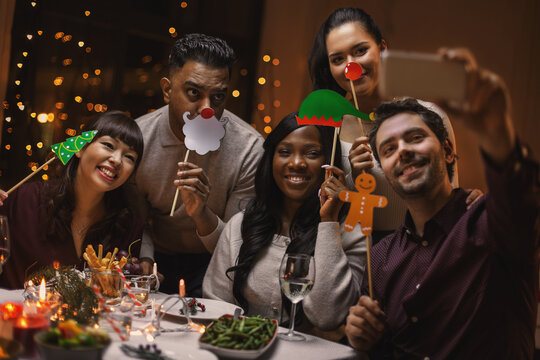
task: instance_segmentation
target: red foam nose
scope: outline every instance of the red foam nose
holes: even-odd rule
[[[214,116],[214,110],[211,108],[206,108],[201,111],[201,115],[204,119],[208,119]]]
[[[361,77],[363,71],[361,66],[358,63],[354,62],[349,62],[346,66],[344,71],[345,73],[346,78],[347,78],[354,81]]]

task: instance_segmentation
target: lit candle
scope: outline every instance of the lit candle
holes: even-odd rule
[[[185,287],[185,283],[184,279],[180,279],[179,284],[179,294],[181,298],[185,297],[186,293]]]
[[[12,320],[16,319],[21,315],[23,311],[23,307],[21,303],[7,302],[0,305],[0,311],[4,320]]]
[[[30,358],[37,356],[37,349],[34,342],[34,335],[49,328],[49,324],[45,317],[41,315],[28,315],[24,314],[16,320],[13,329],[13,337],[23,345],[24,351],[21,357]]]

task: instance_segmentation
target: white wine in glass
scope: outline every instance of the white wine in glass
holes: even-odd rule
[[[300,341],[305,340],[304,336],[294,332],[294,322],[296,310],[296,306],[312,289],[315,279],[315,264],[312,256],[303,254],[294,254],[285,254],[282,260],[280,268],[280,282],[281,288],[285,296],[291,301],[292,305],[289,322],[290,322],[289,332],[277,334],[281,339],[293,341]]]
[[[10,255],[10,237],[8,221],[7,217],[3,216],[0,216],[0,273],[1,275],[3,266],[8,259]]]

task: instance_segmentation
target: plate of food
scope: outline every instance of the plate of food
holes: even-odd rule
[[[243,310],[239,306],[218,300],[199,298],[187,298],[189,304],[188,309],[191,320],[207,321],[209,322],[225,314],[233,314],[238,307],[243,314]],[[180,301],[172,306],[168,304],[163,305],[162,311],[169,315],[177,317],[185,318],[183,302]]]
[[[275,340],[278,328],[277,320],[259,316],[249,317],[241,317],[234,319],[233,315],[228,314],[222,316],[214,321],[207,327],[205,332],[199,339],[199,344],[200,348],[211,351],[219,356],[237,359],[254,359],[260,356],[271,347]]]

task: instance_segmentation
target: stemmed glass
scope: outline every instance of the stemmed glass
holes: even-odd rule
[[[9,258],[10,254],[10,237],[8,221],[7,217],[3,216],[0,216],[0,275],[2,272],[3,266]]]
[[[306,337],[294,332],[294,322],[296,310],[296,305],[309,293],[313,286],[315,279],[315,262],[312,256],[304,254],[294,254],[285,254],[282,260],[280,268],[280,282],[281,288],[286,297],[291,301],[292,305],[290,315],[290,327],[288,333],[279,333],[278,336],[284,340],[295,341],[303,341]]]

